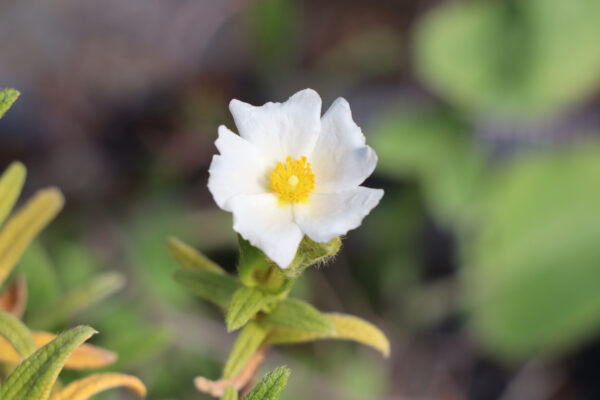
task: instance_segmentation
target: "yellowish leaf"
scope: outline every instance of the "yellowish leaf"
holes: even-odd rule
[[[388,340],[384,333],[372,324],[360,318],[349,315],[334,313],[328,313],[324,314],[331,322],[335,328],[333,333],[321,333],[309,331],[278,327],[273,328],[266,341],[269,344],[286,344],[307,342],[326,339],[352,340],[372,347],[379,351],[387,358],[390,353],[390,345]]]
[[[145,397],[147,392],[146,388],[142,382],[136,377],[128,375],[115,373],[99,373],[75,381],[68,385],[58,393],[52,396],[50,400],[86,400],[98,393],[110,389],[120,387],[126,388],[135,394],[141,397]]]
[[[12,162],[0,178],[0,224],[2,224],[11,211],[21,192],[26,176],[26,168],[21,162]]]
[[[112,363],[117,360],[117,354],[113,352],[88,344],[82,344],[73,351],[67,360],[64,367],[68,369],[82,370],[83,369],[94,369],[103,367]],[[22,360],[17,353],[4,338],[0,337],[0,362],[12,363],[17,364]],[[44,332],[32,332],[33,337],[35,344],[37,350],[52,341],[57,336],[50,333]]]
[[[13,216],[8,221],[0,232],[0,284],[2,284],[12,270],[31,241],[56,215],[61,209],[64,203],[64,197],[58,189],[54,188],[50,188],[40,191],[30,200]]]
[[[167,241],[167,248],[171,255],[180,266],[185,269],[200,270],[210,271],[211,272],[225,274],[226,272],[218,265],[189,245],[174,237],[170,237]]]

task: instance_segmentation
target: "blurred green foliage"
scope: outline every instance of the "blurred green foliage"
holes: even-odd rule
[[[463,272],[466,305],[472,316],[471,322],[481,340],[496,354],[506,356],[520,356],[539,353],[552,355],[574,346],[595,333],[600,326],[600,294],[597,289],[600,281],[600,248],[597,243],[600,236],[600,214],[599,210],[600,186],[594,183],[600,182],[600,146],[590,145],[576,148],[529,155],[512,160],[504,170],[491,177],[479,217],[482,222],[478,233],[465,252],[465,268]]]
[[[457,106],[473,112],[527,119],[558,112],[582,100],[589,95],[599,81],[597,72],[600,68],[600,49],[593,40],[600,35],[600,4],[593,0],[509,0],[497,1],[448,2],[442,5],[421,21],[416,37],[418,72],[431,87]]]

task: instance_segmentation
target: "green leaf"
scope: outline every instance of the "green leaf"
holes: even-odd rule
[[[255,387],[250,393],[243,398],[243,400],[277,400],[280,394],[284,389],[290,374],[290,370],[286,368],[280,367],[265,376]]]
[[[582,100],[593,92],[600,78],[600,48],[588,39],[600,36],[600,3],[594,0],[517,0],[519,1],[461,2],[446,2],[422,19],[416,34],[417,68],[425,82],[456,104],[470,110],[520,118],[551,114]]]
[[[21,162],[12,162],[7,168],[0,178],[0,225],[4,222],[6,218],[10,213],[20,194],[26,178],[26,168]]]
[[[464,304],[470,315],[470,326],[481,343],[494,354],[506,358],[521,358],[536,354],[555,354],[573,348],[597,333],[600,327],[600,245],[600,213],[599,209],[600,183],[600,145],[589,145],[579,148],[550,153],[541,153],[515,160],[490,179],[489,188],[478,217],[482,222],[478,234],[465,241],[463,280]]]
[[[18,98],[20,94],[17,90],[13,89],[5,89],[0,92],[0,118],[4,117],[3,116]]]
[[[324,333],[333,333],[333,325],[329,319],[311,305],[303,301],[296,299],[282,299],[270,313],[264,316],[263,321],[273,325],[289,328]]]
[[[241,330],[235,342],[228,360],[224,367],[223,378],[228,379],[235,377],[242,369],[246,363],[257,350],[263,342],[266,336],[269,331],[269,327],[265,326],[253,321],[251,321]]]
[[[3,336],[17,352],[22,358],[26,358],[35,351],[35,344],[32,336],[28,328],[17,318],[6,311],[0,310],[0,336]]]
[[[383,356],[388,357],[390,352],[390,344],[384,333],[372,324],[364,320],[354,316],[335,313],[326,313],[326,317],[330,320],[334,327],[334,332],[329,334],[279,327],[273,328],[266,342],[269,344],[285,344],[309,342],[317,340],[327,339],[350,340],[358,342],[371,347],[381,352]]]
[[[167,240],[167,247],[171,255],[180,266],[185,269],[208,271],[211,272],[225,274],[226,272],[218,265],[196,250],[192,247],[186,244],[177,238],[172,237]]]
[[[234,294],[230,303],[229,309],[226,315],[226,323],[228,331],[232,331],[238,329],[248,322],[253,317],[266,306],[268,297],[259,289],[247,287],[240,287]]]
[[[108,272],[97,277],[90,282],[69,292],[61,298],[55,303],[31,317],[30,325],[38,329],[49,329],[69,319],[91,306],[97,303],[118,291],[125,285],[125,280],[124,276],[116,272]]]
[[[19,263],[19,271],[27,277],[28,296],[27,313],[31,315],[38,313],[41,309],[45,308],[47,304],[51,304],[59,298],[62,289],[54,265],[49,256],[38,240],[34,240],[24,253]]]
[[[212,302],[226,311],[235,292],[242,285],[235,278],[227,274],[213,272],[206,270],[179,270],[174,275],[175,280],[184,287],[204,299]]]
[[[81,344],[96,332],[91,327],[80,326],[63,333],[54,340],[34,353],[22,362],[7,378],[0,388],[0,399],[5,400],[47,400],[51,393],[52,388],[69,355]]]
[[[221,396],[221,400],[238,400],[238,394],[234,387],[232,386],[228,386],[225,390],[225,391],[222,397]]]

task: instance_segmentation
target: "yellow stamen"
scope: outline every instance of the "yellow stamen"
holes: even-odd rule
[[[314,189],[315,183],[315,177],[311,168],[311,164],[307,162],[307,158],[303,156],[299,159],[293,160],[291,156],[287,156],[285,164],[279,161],[272,172],[270,179],[271,189],[278,194],[280,200],[284,202],[301,202],[305,203]]]

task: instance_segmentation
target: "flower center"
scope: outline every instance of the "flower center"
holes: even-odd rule
[[[307,162],[307,158],[303,156],[294,161],[291,156],[287,156],[285,164],[279,161],[273,170],[270,177],[271,189],[278,194],[280,200],[284,202],[306,202],[310,194],[314,189],[315,183],[315,177],[312,171],[311,164]]]

